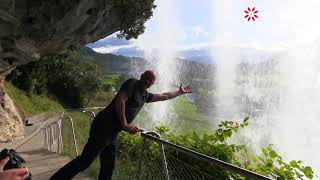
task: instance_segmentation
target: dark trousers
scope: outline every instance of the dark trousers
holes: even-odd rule
[[[101,113],[99,113],[93,122],[91,127],[90,134],[88,141],[83,150],[81,155],[77,157],[62,168],[51,177],[50,180],[68,180],[70,179],[80,172],[88,168],[98,155],[100,155],[100,165],[99,180],[111,180],[114,167],[115,163],[117,145],[117,137],[119,130],[116,126],[101,117]]]

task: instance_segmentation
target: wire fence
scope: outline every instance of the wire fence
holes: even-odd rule
[[[211,180],[216,179],[211,175],[202,171],[197,164],[191,164],[180,159],[180,153],[174,150],[169,147],[165,147],[166,164],[161,157],[160,149],[159,147],[156,155],[154,150],[150,149],[151,144],[150,146],[145,148],[146,151],[142,158],[141,168],[137,174],[137,179],[157,179],[162,180],[166,179],[185,180]],[[155,146],[160,145],[151,143]],[[192,159],[195,160],[197,159]]]
[[[231,164],[225,162],[186,148],[161,139],[162,138],[153,136],[154,133],[150,134],[148,132],[141,134],[144,141],[142,147],[141,158],[145,165],[142,163],[141,167],[145,166],[147,171],[151,166],[147,163],[154,162],[151,160],[157,159],[156,163],[157,162],[162,162],[162,166],[155,165],[156,168],[161,170],[165,177],[160,179],[175,179],[179,180],[186,179],[204,180],[211,179],[249,179],[266,180],[271,178],[267,177]],[[153,150],[152,149],[152,144],[158,144],[158,150],[162,151],[164,155],[160,155]],[[140,174],[146,173],[146,171],[138,171],[139,179],[150,179],[148,175],[144,176]],[[145,155],[144,151],[147,151],[153,152],[152,156]],[[151,148],[146,147],[147,140],[151,142],[149,147]],[[151,172],[152,177],[155,175]],[[143,161],[144,157],[147,160]]]
[[[118,148],[117,158],[113,178],[115,180],[202,180],[229,179],[261,179],[270,179],[260,175],[232,165],[223,162],[193,151],[178,146],[162,140],[158,134],[154,132],[141,133],[141,140],[139,145],[135,144],[135,148]],[[92,111],[88,111],[78,110],[64,113],[60,120],[53,123],[48,127],[44,128],[46,144],[49,150],[67,155],[74,159],[77,155],[77,151],[81,152],[88,138],[91,121],[98,110]],[[97,179],[99,171],[99,159],[87,171],[87,173]],[[47,132],[52,132],[51,134]]]
[[[141,156],[138,158],[133,158],[130,152],[121,152],[121,155],[118,155],[117,160],[116,167],[114,172],[113,179],[118,180],[164,180],[168,179],[185,180],[214,180],[215,178],[211,175],[207,173],[202,171],[197,164],[191,164],[180,159],[180,155],[182,158],[184,155],[175,150],[168,147],[164,147],[165,156],[166,164],[164,163],[164,159],[162,158],[161,149],[158,143],[150,141],[144,146],[142,141],[141,145],[142,149],[137,153]],[[198,159],[192,159],[195,161]],[[121,151],[121,149],[118,150]]]

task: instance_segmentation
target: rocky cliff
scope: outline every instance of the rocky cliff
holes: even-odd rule
[[[22,121],[14,107],[11,100],[6,94],[3,88],[3,80],[6,74],[13,68],[18,65],[27,63],[36,60],[42,55],[55,54],[67,49],[72,49],[98,40],[118,31],[123,32],[125,38],[130,38],[130,33],[133,33],[132,37],[136,37],[139,34],[143,33],[144,27],[144,23],[152,16],[153,0],[132,1],[102,0],[23,0],[0,0],[0,104],[0,141],[5,141],[22,135]]]

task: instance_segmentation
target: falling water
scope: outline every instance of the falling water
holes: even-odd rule
[[[157,78],[154,86],[148,91],[156,93],[161,93],[176,90],[178,81],[176,74],[176,62],[174,58],[175,57],[175,50],[177,42],[177,38],[179,38],[179,28],[176,24],[175,19],[176,8],[173,1],[168,0],[160,0],[156,2],[157,7],[154,12],[154,15],[151,19],[146,26],[146,32],[139,39],[140,46],[145,50],[145,58],[148,62],[148,65],[143,69],[151,69],[155,71]],[[147,112],[148,110],[148,115],[152,120],[154,122],[164,122],[169,123],[170,118],[173,112],[173,101],[164,101],[148,105]]]
[[[215,33],[220,34],[218,38],[213,41],[223,42],[218,49],[215,45],[212,50],[212,55],[217,63],[217,70],[214,84],[218,87],[215,95],[217,100],[216,104],[218,117],[223,114],[223,118],[232,118],[233,112],[237,112],[237,106],[234,106],[234,99],[232,98],[234,91],[234,84],[233,84],[235,76],[234,75],[236,58],[233,52],[232,44],[232,40],[234,35],[232,31],[233,27],[233,21],[232,17],[227,15],[222,18],[218,15],[214,15],[214,25]],[[232,1],[228,0],[223,3],[218,3],[213,5],[214,9],[214,13],[222,15],[225,12],[233,12]]]
[[[280,62],[279,66],[281,75],[281,90],[283,91],[280,102],[281,108],[275,120],[276,128],[272,130],[273,137],[272,141],[286,157],[298,159],[302,160],[320,173],[320,156],[318,155],[320,148],[320,138],[319,134],[320,130],[320,78],[320,43],[318,40],[317,42],[292,49],[288,51],[280,57],[279,62]]]
[[[261,147],[273,144],[275,148],[286,161],[295,160],[302,160],[305,165],[309,165],[317,172],[319,172],[320,158],[318,155],[320,148],[320,119],[320,45],[319,41],[315,43],[297,47],[277,54],[269,54],[261,60],[261,57],[243,58],[245,54],[236,52],[232,46],[233,32],[236,28],[232,26],[232,21],[227,15],[222,21],[220,16],[224,12],[233,12],[231,1],[227,1],[224,3],[219,3],[219,9],[216,9],[214,17],[216,17],[214,26],[215,32],[221,34],[221,39],[227,39],[222,46],[212,48],[212,54],[217,64],[217,73],[215,82],[216,90],[215,96],[217,100],[216,102],[217,119],[231,120],[238,121],[247,116],[250,117],[249,127],[240,132],[232,141],[245,144],[256,154],[261,154]],[[214,42],[219,41],[219,39],[214,39]]]

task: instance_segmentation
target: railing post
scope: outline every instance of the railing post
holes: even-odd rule
[[[86,114],[90,116],[90,127],[91,125],[93,120],[96,115],[95,114],[93,111],[87,110],[83,109],[85,110],[82,110],[82,113]]]
[[[166,180],[170,180],[169,172],[168,170],[168,166],[166,158],[163,144],[160,142],[156,142],[159,144],[161,153],[161,158],[163,162],[164,174],[166,178]],[[146,132],[142,132],[140,133],[150,134],[157,137],[157,138],[161,139],[161,135],[158,133],[154,131],[150,131]],[[145,136],[144,139],[146,139]]]
[[[63,147],[62,132],[62,126],[61,125],[62,123],[61,118],[58,122],[59,132],[59,140],[58,149],[58,153],[62,153],[63,151]]]
[[[54,152],[54,135],[53,128],[54,127],[50,126],[51,134],[51,142],[52,140],[51,146],[50,148],[52,149],[50,150]]]
[[[49,129],[45,128],[45,132],[46,136],[45,135],[46,139],[46,144],[48,151],[49,149],[49,139],[48,130]]]
[[[163,162],[165,174],[167,180],[170,180],[168,168],[168,166],[164,150],[164,147],[162,143],[158,143],[160,147],[161,151],[161,155]]]
[[[69,119],[71,123],[71,125],[73,137],[74,144],[77,157],[79,155],[77,146],[77,142],[76,141],[74,128],[73,119],[69,116],[65,116],[65,118]]]
[[[147,142],[146,138],[143,138],[142,141],[142,145],[141,154],[138,165],[137,179],[139,180],[140,178],[140,176],[142,168],[142,164],[145,150],[147,146]]]
[[[59,128],[59,132],[60,146],[61,147],[59,153],[63,153],[64,148],[62,134],[62,120],[64,116],[64,112],[62,112],[59,118],[58,122]]]

